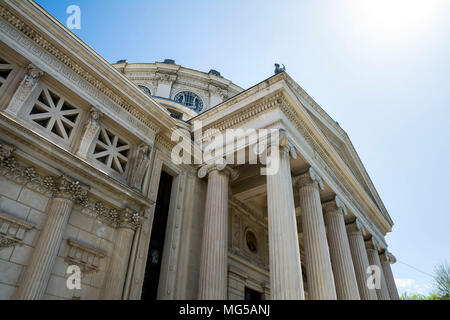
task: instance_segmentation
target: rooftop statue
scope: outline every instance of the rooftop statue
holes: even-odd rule
[[[275,65],[275,69],[274,73],[277,74],[278,74],[285,71],[286,69],[284,65],[285,64],[281,65],[284,67],[279,67],[281,66],[277,63],[273,64]]]

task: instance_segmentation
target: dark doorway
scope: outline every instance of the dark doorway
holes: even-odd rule
[[[245,287],[245,300],[252,301],[258,301],[262,300],[262,293],[259,292]]]
[[[149,248],[142,291],[141,300],[156,300],[157,296],[159,279],[163,252],[165,235],[168,215],[173,177],[163,171],[162,170],[160,179],[156,204]]]

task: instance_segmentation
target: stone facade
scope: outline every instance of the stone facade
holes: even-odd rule
[[[285,71],[245,91],[213,70],[206,73],[182,67],[171,61],[143,64],[132,64],[122,61],[112,65],[98,58],[96,53],[74,37],[32,1],[4,0],[0,7],[0,299],[139,299],[150,296],[161,299],[399,299],[390,265],[396,259],[387,249],[386,234],[392,230],[393,223],[346,133]],[[208,132],[199,138],[194,133],[194,119],[203,122],[203,130],[252,129],[270,128],[282,133],[281,143],[273,147],[280,155],[280,167],[275,175],[260,175],[261,165],[252,163],[213,165],[205,163],[177,164],[170,155],[176,143],[171,138],[174,130],[181,128],[196,150],[202,150],[209,140]],[[224,147],[232,155],[249,152],[256,142],[239,135],[236,149]],[[369,264],[381,271],[381,287],[370,290],[367,285]],[[80,288],[70,288],[68,266],[77,266],[81,271]]]

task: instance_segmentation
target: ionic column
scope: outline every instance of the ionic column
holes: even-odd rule
[[[377,296],[375,290],[371,289],[367,286],[367,281],[369,274],[367,274],[367,270],[369,266],[369,262],[362,233],[363,229],[359,221],[358,220],[353,223],[349,224],[346,226],[350,249],[354,268],[357,281],[358,289],[360,296],[361,300],[377,300]]]
[[[102,299],[107,300],[118,300],[122,299],[122,294],[124,286],[134,235],[140,223],[139,213],[129,208],[125,208],[120,213],[116,231],[115,241],[113,251],[109,263],[108,269],[104,281],[105,285],[102,294]]]
[[[357,282],[354,268],[344,220],[344,213],[346,213],[346,208],[337,195],[334,200],[324,203],[323,207],[325,214],[325,220],[327,231],[327,236],[330,252],[331,261],[336,289],[336,295],[339,300],[360,300]]]
[[[198,298],[201,300],[227,300],[227,284],[228,224],[228,190],[229,178],[233,179],[237,178],[237,172],[225,164],[218,164],[216,165],[205,165],[199,170],[198,175],[201,178],[208,176],[204,223],[201,255]]]
[[[304,292],[298,240],[297,224],[296,220],[294,200],[288,148],[281,147],[279,153],[279,167],[274,174],[267,174],[268,227],[269,247],[270,281],[271,285],[270,289],[271,299],[276,300],[284,300],[288,299],[295,300],[304,300]],[[276,145],[272,150],[278,152]]]
[[[391,253],[386,250],[383,254],[380,255],[381,264],[382,266],[388,290],[391,300],[400,300],[395,282],[393,275],[392,270],[390,265],[395,263],[396,259]]]
[[[59,177],[58,185],[47,211],[47,216],[45,224],[41,231],[35,247],[32,253],[30,260],[20,281],[19,287],[14,295],[14,299],[21,300],[37,300],[43,297],[58,251],[62,238],[63,233],[72,209],[74,202],[82,203],[86,200],[87,194],[86,188],[81,186],[78,181],[75,181],[66,176]]]
[[[103,114],[99,111],[96,108],[92,107],[87,121],[84,127],[83,131],[83,135],[81,139],[80,145],[78,149],[77,154],[84,159],[87,159],[89,149],[101,129],[99,121]]]
[[[337,298],[327,239],[319,191],[319,187],[323,189],[323,182],[316,172],[311,167],[306,173],[296,177],[296,184],[299,191],[304,247],[305,254],[306,272],[308,283],[308,291],[309,299],[314,300],[334,300]]]
[[[5,110],[8,113],[16,117],[19,111],[23,104],[29,96],[36,86],[40,77],[45,73],[33,64],[29,64],[27,68],[27,72],[24,78],[15,92],[10,102]]]
[[[378,299],[379,300],[390,300],[390,297],[387,286],[383,271],[380,260],[378,251],[378,246],[375,240],[373,238],[365,242],[369,263],[372,266],[378,267],[379,273],[374,273],[379,275],[380,279],[380,289],[375,289]]]

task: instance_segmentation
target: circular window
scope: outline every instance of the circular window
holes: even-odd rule
[[[247,231],[246,234],[246,243],[248,248],[251,252],[256,253],[257,251],[257,240],[255,234],[251,231]]]
[[[203,103],[201,99],[196,95],[191,92],[185,91],[179,93],[175,95],[174,99],[176,102],[181,104],[197,112],[201,111],[203,107]]]
[[[147,95],[152,96],[151,92],[147,87],[140,85],[138,87],[147,94]]]

